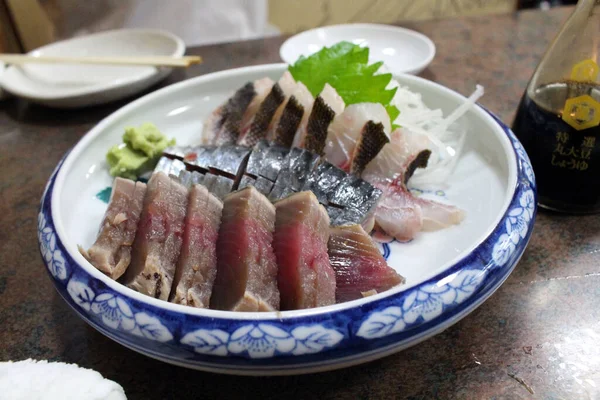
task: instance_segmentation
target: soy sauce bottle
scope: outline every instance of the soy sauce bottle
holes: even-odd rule
[[[591,213],[600,212],[600,91],[598,57],[600,46],[600,0],[579,0],[577,6],[545,54],[533,75],[521,100],[512,128],[530,157],[537,182],[539,206],[557,211],[572,213]]]

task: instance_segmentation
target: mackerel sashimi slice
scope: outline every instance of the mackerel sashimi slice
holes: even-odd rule
[[[272,246],[275,217],[275,208],[268,199],[253,187],[251,186],[225,196],[217,244],[217,274],[210,302],[210,308],[222,310],[239,311],[272,311],[279,310],[280,300],[277,285],[277,265]]]
[[[327,243],[329,239],[329,218],[326,211],[312,192],[306,191],[294,194],[276,203],[276,217],[275,232],[273,244],[279,268],[278,281],[281,298],[281,310],[289,310],[311,308],[328,305],[335,303],[335,274],[331,266],[327,250]]]

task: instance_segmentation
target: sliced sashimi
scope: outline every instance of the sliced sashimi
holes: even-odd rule
[[[381,195],[381,191],[369,183],[353,175],[347,175],[339,184],[328,196],[329,211],[336,213],[334,217],[330,214],[332,225],[361,224],[366,231],[370,232],[374,225],[374,215],[378,201]]]
[[[254,81],[254,87],[255,95],[252,100],[249,104],[242,118],[241,122],[240,133],[244,133],[248,131],[252,122],[260,107],[266,97],[270,92],[275,82],[271,79],[266,77],[258,80]]]
[[[421,208],[423,219],[422,231],[434,231],[450,227],[450,226],[458,224],[464,220],[466,214],[465,211],[451,205],[442,203],[419,197],[415,197],[415,201]]]
[[[97,239],[90,249],[86,251],[79,246],[80,252],[94,267],[113,279],[118,279],[127,269],[131,261],[131,247],[134,241],[146,191],[146,184],[117,177],[114,181],[110,200]]]
[[[406,183],[416,168],[426,166],[430,154],[431,142],[429,138],[425,135],[401,128],[397,128],[390,134],[390,140],[366,166],[360,177],[370,182],[390,183],[400,176],[402,181]]]
[[[275,113],[283,103],[286,97],[278,83],[276,83],[261,104],[252,121],[247,129],[243,129],[238,140],[238,144],[245,146],[252,147],[260,140],[266,138],[267,130],[272,120]]]
[[[388,265],[381,253],[367,232],[359,225],[348,225],[331,228],[328,246],[329,258],[336,275],[336,299],[338,303],[362,298],[367,294],[380,293],[405,282],[404,278]]]
[[[148,182],[141,215],[132,250],[132,262],[123,277],[123,282],[129,287],[143,294],[164,300],[168,299],[181,247],[187,207],[188,189],[174,179],[170,178],[162,172],[155,172]]]
[[[423,215],[422,210],[415,200],[415,197],[410,193],[405,184],[396,180],[397,184],[390,184],[386,183],[374,184],[382,191],[382,195],[377,206],[375,213],[375,222],[378,228],[390,236],[401,242],[407,242],[411,240],[422,230],[423,224]]]
[[[273,244],[279,268],[278,279],[282,310],[290,310],[310,308],[333,304],[335,300],[335,273],[331,266],[327,251],[327,245],[329,238],[329,218],[325,209],[321,206],[313,193],[307,191],[294,194],[276,203],[276,217],[275,232]]]
[[[391,133],[391,142],[386,144],[378,154],[366,167],[361,176],[383,192],[375,212],[375,222],[380,230],[399,241],[405,242],[412,240],[420,230],[435,230],[459,223],[464,219],[464,212],[456,207],[416,197],[410,192],[406,185],[416,168],[426,167],[428,159],[431,153],[429,148],[431,144],[427,136],[400,128]]]
[[[272,246],[275,221],[275,208],[266,197],[251,186],[225,196],[217,243],[217,273],[209,308],[233,311],[270,311],[279,310],[279,291],[277,287],[277,265]]]
[[[429,231],[442,229],[461,223],[465,216],[465,212],[457,207],[414,196],[408,189],[400,176],[391,183],[383,183],[374,185],[383,191],[375,213],[375,222],[382,231],[400,241],[404,242],[412,240],[420,230]]]
[[[337,114],[341,114],[345,107],[344,102],[332,86],[325,84],[324,88],[314,102],[312,108],[305,126],[302,122],[295,136],[292,146],[297,147],[304,148],[318,155],[323,156],[327,138],[328,129]]]
[[[368,121],[372,121],[375,123],[382,123],[386,134],[390,131],[390,120],[386,110],[380,103],[360,103],[350,105],[340,114],[336,116],[332,123],[329,125],[326,145],[324,151],[326,160],[347,172],[350,170],[353,153],[365,126]]]
[[[241,131],[242,120],[248,106],[256,95],[253,83],[249,82],[241,88],[237,90],[235,94],[227,101],[223,107],[223,111],[225,118],[215,138],[212,143],[218,146],[226,144],[235,144],[237,141]]]
[[[286,106],[290,99],[293,97],[298,86],[296,82],[289,71],[285,71],[277,83],[284,96],[284,99],[275,111],[269,123],[264,136],[267,140],[272,141],[275,135],[275,133]],[[295,100],[297,104],[301,106],[302,105]]]
[[[201,308],[208,308],[217,269],[216,248],[218,233],[223,205],[221,201],[214,196],[202,185],[193,185],[190,190],[181,250],[173,282],[173,287],[170,297],[170,302]]]
[[[351,160],[350,172],[354,174],[360,175],[371,160],[375,158],[384,146],[389,142],[389,137],[385,134],[383,124],[370,121],[368,121],[365,125],[354,151]]]
[[[304,113],[304,107],[298,102],[294,96],[292,96],[287,103],[273,135],[273,143],[289,148],[293,142],[295,133]]]
[[[303,83],[298,82],[294,91],[289,99],[277,124],[275,130],[275,134],[273,138],[275,142],[287,147],[291,147],[299,130],[306,131],[306,126],[312,110],[314,100],[310,92]]]

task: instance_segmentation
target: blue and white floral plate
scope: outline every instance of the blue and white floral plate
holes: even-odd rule
[[[447,186],[434,194],[466,210],[466,220],[458,226],[436,232],[426,232],[407,245],[395,242],[381,246],[389,264],[407,278],[406,285],[368,298],[316,309],[270,313],[237,313],[190,308],[165,302],[139,294],[109,279],[90,265],[77,251],[77,244],[87,247],[93,243],[106,206],[95,194],[112,184],[104,159],[107,148],[120,141],[125,127],[151,121],[180,144],[191,144],[198,140],[203,121],[213,109],[244,83],[266,76],[277,79],[286,68],[282,63],[223,71],[182,82],[152,93],[122,108],[98,124],[63,159],[52,174],[42,199],[39,217],[39,238],[41,253],[59,293],[84,320],[110,338],[135,351],[177,365],[216,372],[255,375],[297,374],[340,368],[379,358],[411,346],[449,327],[472,311],[492,294],[508,276],[523,253],[531,233],[536,211],[536,193],[533,173],[525,151],[508,128],[484,108],[474,107],[460,121],[468,131],[467,145]],[[448,113],[464,101],[464,97],[444,87],[417,77],[400,75],[396,77],[401,83],[420,93],[427,104]]]

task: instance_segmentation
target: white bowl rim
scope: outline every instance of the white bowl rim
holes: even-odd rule
[[[70,88],[67,93],[61,94],[44,93],[40,92],[23,91],[20,86],[11,83],[4,80],[0,81],[0,86],[7,91],[15,95],[26,99],[47,101],[54,100],[54,101],[65,100],[81,96],[94,95],[111,90],[136,84],[136,83],[147,80],[156,75],[160,72],[157,67],[153,72],[141,74],[115,82],[100,83],[79,88]],[[176,35],[168,31],[159,29],[125,28],[98,32],[84,36],[75,37],[55,42],[42,46],[27,53],[29,55],[34,55],[43,50],[59,45],[60,46],[91,37],[96,37],[128,34],[133,32],[138,33],[163,36],[172,40],[174,45],[174,49],[171,55],[174,57],[184,56],[186,49],[184,41]],[[10,70],[14,70],[25,77],[27,76],[15,65],[9,65],[4,72],[9,74]]]
[[[386,24],[366,23],[348,23],[344,24],[337,24],[318,27],[298,33],[288,38],[280,47],[279,53],[282,60],[290,65],[296,61],[284,55],[286,48],[290,46],[296,41],[301,40],[304,36],[308,36],[320,30],[328,30],[332,31],[349,28],[352,29],[374,29],[392,32],[401,32],[419,39],[427,46],[428,52],[428,56],[417,64],[401,72],[408,74],[412,73],[416,71],[421,71],[429,65],[433,60],[436,54],[437,49],[435,43],[426,35],[420,32],[404,27]]]
[[[108,277],[90,264],[79,252],[76,245],[66,240],[67,235],[63,226],[59,203],[59,198],[68,171],[80,152],[114,120],[144,104],[188,85],[200,82],[258,70],[265,72],[283,70],[288,64],[278,63],[243,67],[215,72],[179,82],[148,94],[124,106],[103,119],[84,135],[70,151],[63,161],[55,178],[54,187],[51,194],[51,214],[58,239],[72,258],[87,273],[122,295],[167,311],[199,317],[205,317],[229,320],[258,320],[262,321],[277,320],[281,321],[310,316],[316,316],[360,307],[365,304],[377,301],[390,296],[394,296],[420,285],[453,268],[475,251],[491,236],[506,213],[518,188],[517,176],[518,172],[517,165],[518,161],[514,151],[508,151],[509,172],[508,193],[497,218],[482,237],[446,268],[424,281],[418,282],[411,286],[402,286],[364,298],[337,304],[309,309],[271,312],[237,312],[195,308],[160,300],[140,293]],[[437,83],[410,74],[396,74],[395,76],[417,81],[430,85],[453,96],[467,101],[463,95]],[[503,133],[503,128],[494,120],[490,114],[477,105],[472,109]],[[507,141],[509,149],[514,149],[507,135],[502,134],[499,138],[502,142]]]

